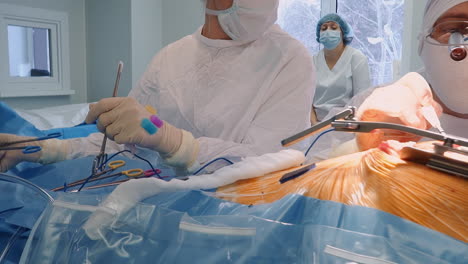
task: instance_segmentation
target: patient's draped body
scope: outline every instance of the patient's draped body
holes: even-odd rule
[[[344,156],[328,160],[318,163],[316,167],[299,177],[281,184],[279,180],[285,173],[299,169],[295,168],[256,178],[239,181],[233,184],[222,187],[217,190],[217,197],[248,205],[253,205],[273,202],[289,194],[299,194],[324,200],[329,200],[343,203],[349,205],[357,205],[375,208],[401,217],[446,234],[463,241],[468,242],[468,179],[448,174],[431,169],[421,164],[404,161],[379,149],[373,149],[366,151]]]

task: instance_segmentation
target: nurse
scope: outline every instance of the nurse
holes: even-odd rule
[[[310,122],[314,123],[323,119],[331,109],[342,107],[346,105],[350,99],[361,91],[371,87],[368,61],[366,56],[360,51],[349,46],[353,39],[353,31],[349,24],[336,14],[328,14],[319,20],[316,30],[317,41],[325,47],[314,57],[317,73],[317,84],[315,96],[313,102],[313,110],[315,111],[316,119],[312,113]]]

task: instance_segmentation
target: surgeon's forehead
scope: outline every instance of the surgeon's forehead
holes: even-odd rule
[[[455,6],[448,10],[436,21],[436,25],[440,23],[448,21],[461,20],[468,20],[468,1],[463,3],[462,3]]]

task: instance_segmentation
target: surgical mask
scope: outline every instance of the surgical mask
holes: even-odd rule
[[[341,41],[341,31],[337,30],[325,30],[327,31],[322,31],[320,34],[320,40],[319,38],[320,43],[324,45],[324,48],[328,50],[332,50],[336,48],[339,44]]]
[[[451,110],[461,114],[468,114],[468,57],[461,61],[455,61],[451,59],[446,46],[441,46],[425,43],[422,49],[421,57],[425,65],[426,77],[428,81],[431,85],[435,93],[444,104]]]
[[[232,40],[247,41],[252,41],[257,39],[263,35],[275,22],[277,18],[277,11],[279,0],[233,0],[233,6],[225,10],[214,10],[206,8],[206,14],[217,16],[219,23],[223,30]]]

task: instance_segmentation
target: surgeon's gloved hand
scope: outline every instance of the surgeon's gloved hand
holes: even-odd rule
[[[385,122],[399,124],[413,127],[421,129],[428,129],[432,126],[426,120],[422,112],[424,107],[433,107],[438,116],[442,114],[442,109],[440,105],[434,101],[430,87],[423,77],[417,73],[412,72],[407,74],[398,81],[391,85],[375,89],[359,108],[357,112],[358,119],[362,121]],[[401,142],[414,141],[419,141],[422,137],[411,134],[394,130],[379,129],[375,130],[370,133],[356,133],[356,139],[359,150],[363,151],[372,148],[378,147],[381,142],[388,140],[396,140]]]
[[[64,140],[52,139],[41,141],[36,141],[11,145],[8,147],[36,146],[41,147],[41,151],[35,152],[36,153],[25,154],[20,150],[16,150],[0,151],[0,172],[4,172],[14,167],[19,163],[24,161],[33,162],[37,162],[43,164],[47,164],[64,160],[66,157],[68,152],[69,146],[68,142]],[[31,139],[32,137],[19,136],[11,134],[0,134],[0,146],[10,142]]]
[[[127,97],[117,98],[108,98],[100,100],[98,103],[90,105],[90,110],[86,118],[86,123],[91,123],[97,120],[97,126],[99,130],[107,135],[107,137],[119,144],[133,144],[159,152],[169,165],[186,168],[190,167],[195,163],[198,153],[198,143],[190,132],[177,128],[166,122],[165,121],[155,134],[150,135],[141,125],[143,119],[150,119],[151,115],[146,109],[133,98]]]

